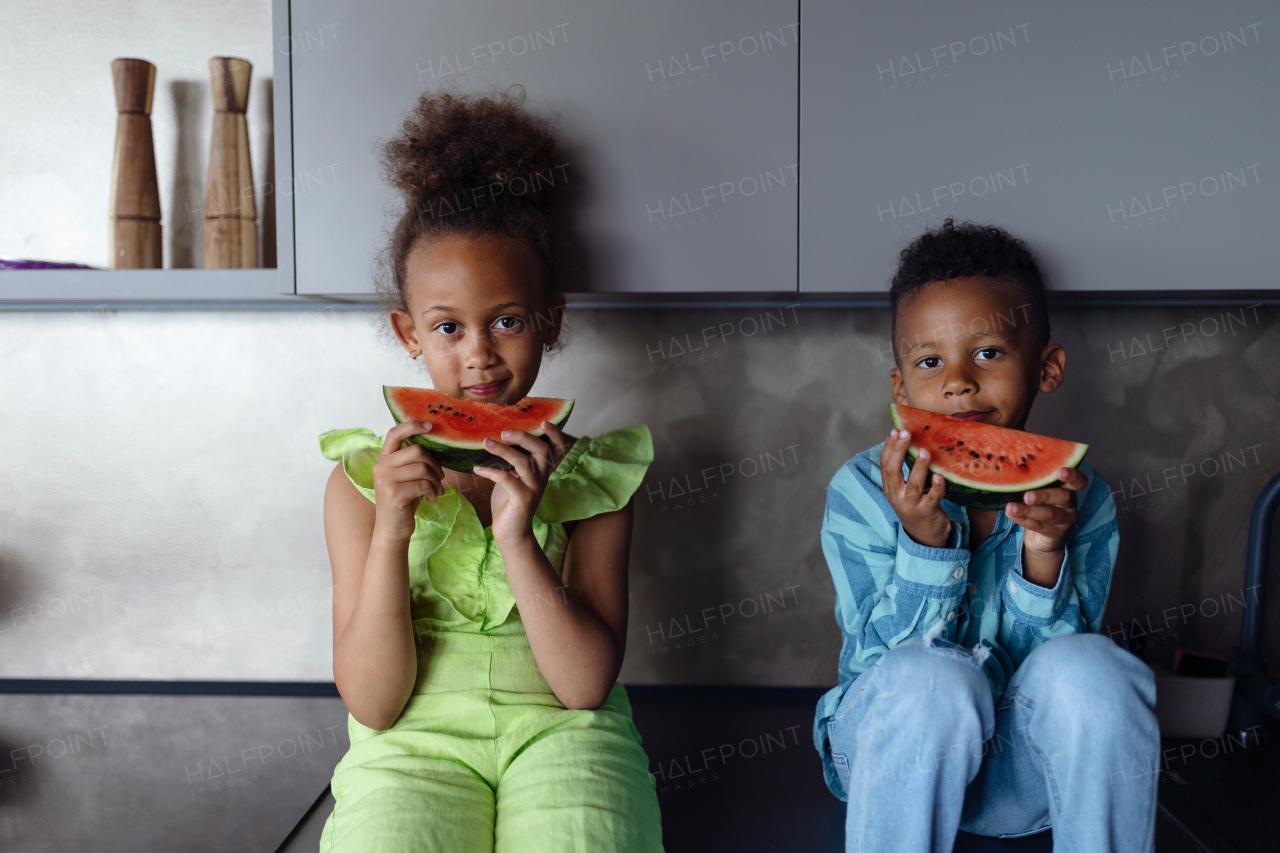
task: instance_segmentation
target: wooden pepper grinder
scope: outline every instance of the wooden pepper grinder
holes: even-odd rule
[[[205,208],[204,235],[205,267],[209,269],[256,268],[258,263],[255,190],[253,182],[246,114],[252,66],[247,60],[230,57],[212,57],[208,64],[210,75],[214,113]]]
[[[160,268],[162,264],[161,214],[150,112],[152,105],[156,67],[145,59],[117,58],[111,64],[116,105],[118,111],[110,198],[109,265],[110,269]]]

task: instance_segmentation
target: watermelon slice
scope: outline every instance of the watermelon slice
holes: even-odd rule
[[[453,398],[442,392],[432,389],[383,385],[384,397],[397,423],[407,420],[417,420],[432,423],[430,433],[411,436],[409,440],[422,445],[445,467],[458,471],[469,472],[477,465],[509,470],[512,466],[505,460],[484,449],[483,442],[488,437],[500,442],[502,430],[522,430],[548,441],[540,427],[543,419],[559,427],[566,422],[574,404],[574,399],[527,397],[514,404],[499,404]]]
[[[913,467],[918,449],[927,448],[931,455],[929,470],[944,476],[945,498],[959,504],[983,510],[1000,510],[1009,501],[1021,502],[1023,492],[1062,484],[1056,475],[1058,467],[1075,468],[1085,455],[1088,445],[932,412],[890,402],[890,411],[894,426],[910,432],[907,461]]]

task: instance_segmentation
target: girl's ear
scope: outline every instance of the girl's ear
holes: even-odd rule
[[[559,338],[562,328],[564,314],[566,306],[566,301],[562,293],[557,292],[552,294],[547,301],[546,316],[542,324],[545,328],[544,343],[548,346],[554,345]]]
[[[390,320],[393,331],[398,339],[409,353],[421,353],[421,348],[418,343],[416,328],[409,313],[400,309],[392,309],[390,313]]]

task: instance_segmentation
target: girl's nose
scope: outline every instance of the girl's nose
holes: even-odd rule
[[[466,352],[466,358],[467,366],[482,369],[490,366],[497,361],[497,349],[492,335],[486,331],[470,336]]]

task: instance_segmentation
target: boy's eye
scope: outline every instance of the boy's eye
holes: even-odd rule
[[[941,365],[941,358],[937,356],[928,356],[917,362],[917,366],[927,369],[931,369]]]
[[[991,360],[998,356],[1001,352],[998,348],[992,347],[987,347],[978,351],[978,354],[981,360]],[[985,352],[986,357],[982,357]]]

